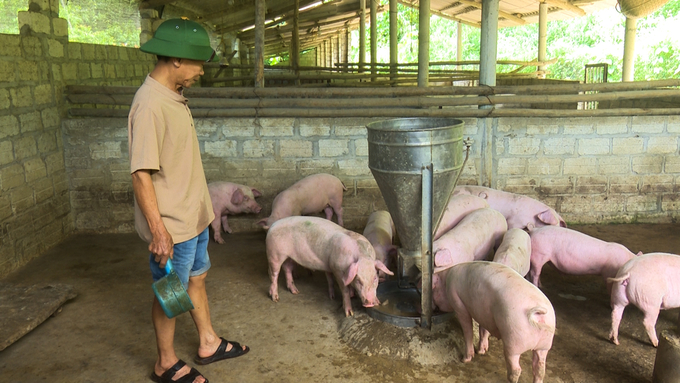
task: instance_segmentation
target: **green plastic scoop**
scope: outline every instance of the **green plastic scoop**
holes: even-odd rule
[[[152,288],[163,310],[168,318],[172,318],[178,315],[188,311],[194,308],[193,304],[179,277],[173,268],[171,260],[168,259],[165,266],[165,271],[168,274],[152,284]]]

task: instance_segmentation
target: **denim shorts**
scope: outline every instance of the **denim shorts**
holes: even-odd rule
[[[174,245],[172,263],[174,269],[182,282],[187,289],[188,283],[190,277],[197,276],[207,272],[211,265],[207,248],[209,237],[209,229],[207,228],[197,236],[189,240]],[[149,259],[153,280],[156,281],[166,275],[165,270],[159,267],[159,263],[155,261],[155,256],[151,253]]]

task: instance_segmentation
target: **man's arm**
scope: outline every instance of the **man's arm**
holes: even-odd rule
[[[141,169],[132,173],[132,181],[135,197],[138,205],[146,219],[152,235],[152,241],[149,245],[149,251],[155,255],[155,260],[160,263],[159,267],[164,268],[168,258],[172,258],[174,243],[163,222],[159,211],[154,187],[152,183],[150,170]]]

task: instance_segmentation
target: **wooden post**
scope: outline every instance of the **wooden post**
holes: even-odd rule
[[[481,28],[480,51],[479,85],[496,86],[496,81],[497,40],[498,22],[499,0],[482,0],[482,15]]]
[[[547,30],[548,8],[548,4],[542,0],[539,4],[539,30],[538,53],[538,61],[542,62],[546,61]],[[545,65],[541,65],[537,67],[537,71],[543,72],[538,75],[538,78],[544,79],[546,77],[545,73],[546,67]]]
[[[349,46],[351,38],[350,37],[350,32],[348,28],[344,28],[344,34],[343,55],[343,62],[348,63],[349,63]]]
[[[398,27],[398,6],[397,8],[398,0],[389,0],[389,25],[390,47],[390,60],[391,70],[390,68],[391,78],[390,76],[391,81],[395,81],[397,74],[398,52],[398,37],[397,33]]]
[[[418,39],[419,43],[418,50],[418,87],[427,87],[429,84],[429,49],[430,27],[430,0],[420,0],[419,5],[419,32]],[[498,2],[500,0],[494,0]]]
[[[370,0],[370,41],[371,63],[371,72],[374,76],[377,75],[377,32],[377,0]],[[371,81],[376,81],[378,77],[372,77]]]
[[[342,62],[340,52],[341,52],[340,48],[341,44],[341,38],[339,33],[335,38],[336,39],[335,50],[336,63],[340,63]]]
[[[294,0],[294,8],[292,38],[291,44],[290,57],[290,62],[294,73],[297,78],[300,74],[299,70],[300,62],[300,55],[299,26],[299,0]],[[296,85],[300,85],[299,79],[295,81]]]
[[[459,22],[457,22],[457,39],[456,60],[458,61],[462,61],[462,54],[463,50],[462,43],[463,45],[462,34],[462,24],[459,20]],[[456,66],[459,70],[462,66]]]
[[[627,17],[625,25],[624,50],[623,58],[622,81],[633,81],[634,79],[635,44],[636,39],[637,19]]]
[[[365,59],[366,45],[366,41],[365,34],[366,36],[365,16],[366,0],[360,0],[359,23],[359,61],[359,71],[360,73],[364,71]]]
[[[255,15],[255,52],[254,75],[255,88],[260,88],[264,87],[264,35],[265,13],[266,8],[265,5],[265,0],[256,0]]]

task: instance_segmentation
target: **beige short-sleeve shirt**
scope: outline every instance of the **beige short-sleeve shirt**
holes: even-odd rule
[[[185,97],[164,86],[148,75],[145,81],[136,93],[131,106],[128,121],[128,137],[131,174],[141,169],[151,170],[151,178],[155,189],[158,206],[162,219],[175,244],[191,239],[202,232],[214,218],[212,207],[202,163],[194,122]],[[135,199],[135,227],[141,238],[148,242],[153,240],[148,224]]]

